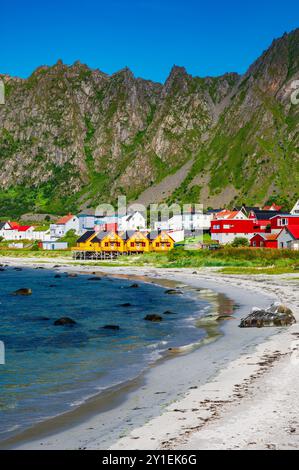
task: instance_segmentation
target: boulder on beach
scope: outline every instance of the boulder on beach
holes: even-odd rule
[[[103,329],[110,330],[118,330],[120,329],[119,325],[106,325],[102,327]]]
[[[267,309],[263,309],[255,307],[252,309],[252,313],[245,318],[241,319],[240,328],[245,328],[254,327],[258,328],[267,327],[277,327],[288,326],[296,323],[296,320],[291,309],[284,305],[277,302],[273,304]]]
[[[145,316],[144,320],[154,322],[160,322],[164,319],[159,315],[155,314],[148,314],[150,315],[146,315],[146,318]]]
[[[182,291],[174,289],[169,289],[165,291],[166,294],[173,295],[182,295],[183,293]]]
[[[13,292],[13,295],[26,296],[30,295],[32,294],[32,290],[29,288],[21,288]]]
[[[57,326],[72,325],[76,324],[76,321],[68,317],[62,317],[54,322],[54,325]]]

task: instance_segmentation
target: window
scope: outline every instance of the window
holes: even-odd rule
[[[278,225],[281,226],[287,226],[288,224],[288,219],[286,218],[282,218],[278,220]]]
[[[213,229],[214,228],[216,230],[220,230],[220,225],[214,225]]]
[[[130,245],[132,247],[134,247],[134,242],[131,242]]]

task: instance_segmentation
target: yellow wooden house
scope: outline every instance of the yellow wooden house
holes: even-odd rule
[[[150,251],[150,241],[148,237],[146,232],[144,233],[143,233],[139,231],[128,231],[125,236],[126,238],[126,251],[129,253],[145,253]]]
[[[77,240],[76,247],[72,248],[73,250],[78,251],[101,251],[101,241],[98,237],[98,233],[94,231],[87,231]]]
[[[113,231],[112,231],[108,233],[106,232],[99,232],[98,237],[101,241],[101,251],[106,252],[118,252],[122,253],[126,251],[126,241],[122,235],[117,233]]]
[[[117,253],[144,253],[152,251],[159,252],[167,252],[174,248],[174,241],[166,231],[159,232],[155,231],[150,233],[137,231],[122,232],[118,233],[114,231],[104,232],[86,231],[77,241],[76,247],[72,248],[75,251]]]
[[[175,242],[171,237],[166,231],[163,231],[159,232],[152,232],[148,234],[148,236],[150,240],[150,247],[151,251],[160,252],[166,252],[172,250],[174,247]]]

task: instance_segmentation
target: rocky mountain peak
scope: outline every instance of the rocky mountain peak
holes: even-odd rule
[[[59,60],[55,65],[38,67],[27,80],[15,79],[4,75],[6,103],[0,106],[0,213],[11,217],[27,211],[62,213],[95,206],[102,201],[113,201],[118,194],[125,194],[132,200],[145,189],[161,181],[170,174],[183,174],[181,170],[188,163],[189,169],[182,179],[174,177],[176,184],[172,190],[172,200],[179,202],[202,202],[209,206],[217,206],[231,203],[265,201],[274,194],[291,199],[298,198],[299,176],[299,110],[290,102],[291,82],[299,78],[299,29],[275,41],[241,78],[237,73],[228,73],[218,77],[192,77],[184,67],[173,66],[164,85],[135,77],[128,66],[112,75],[91,68],[77,60],[71,67]]]

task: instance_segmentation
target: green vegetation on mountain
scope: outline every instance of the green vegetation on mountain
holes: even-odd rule
[[[261,204],[269,200],[281,200],[289,207],[299,195],[299,106],[291,103],[292,84],[299,76],[299,29],[275,41],[242,77],[232,72],[219,77],[191,77],[183,67],[174,66],[164,85],[134,77],[131,71],[126,68],[110,76],[78,62],[69,67],[59,61],[53,67],[41,66],[26,80],[3,76],[6,92],[6,104],[0,107],[0,212],[2,216],[17,216],[25,212],[60,213],[94,207],[101,202],[114,202],[119,194],[126,194],[132,201],[148,187],[153,187],[167,176],[176,172],[187,162],[192,160],[193,164],[183,181],[179,181],[167,201],[184,203],[201,202],[206,206],[233,205],[238,203]]]

